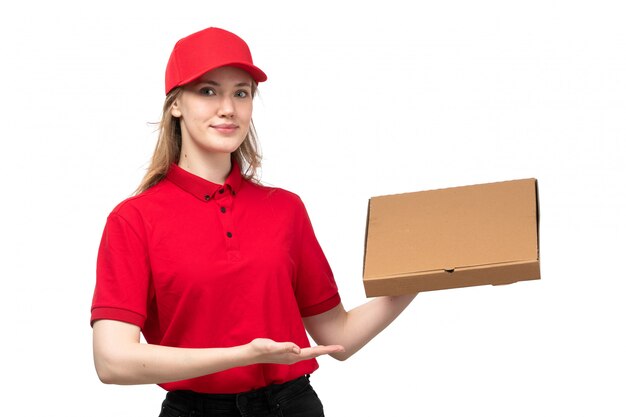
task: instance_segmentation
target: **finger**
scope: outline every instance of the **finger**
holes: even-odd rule
[[[312,347],[312,349],[325,351],[326,352],[330,352],[334,353],[339,352],[344,352],[345,348],[341,345],[320,345]]]
[[[318,346],[307,348],[302,349],[300,356],[304,356],[309,358],[313,358],[318,357],[323,355],[336,353],[345,352],[345,348],[340,345],[336,345],[322,346]]]

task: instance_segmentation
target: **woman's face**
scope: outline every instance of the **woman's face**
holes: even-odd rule
[[[249,130],[252,116],[252,94],[253,82],[251,77],[246,71],[232,67],[221,67],[206,73],[198,79],[184,86],[182,93],[172,106],[172,115],[180,119],[182,139],[182,151],[187,155],[193,154],[198,157],[232,153],[242,144]]]

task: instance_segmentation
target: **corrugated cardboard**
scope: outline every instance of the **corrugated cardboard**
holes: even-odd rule
[[[385,196],[371,197],[369,204],[365,244],[363,281],[367,296],[396,295],[426,291],[491,284],[496,285],[540,278],[539,251],[539,210],[536,178],[517,180]]]

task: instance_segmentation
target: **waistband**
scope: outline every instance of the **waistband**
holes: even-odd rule
[[[308,374],[282,384],[273,384],[259,389],[241,393],[233,394],[210,394],[181,390],[168,392],[166,396],[166,401],[183,409],[190,410],[221,410],[240,409],[243,407],[260,406],[273,408],[282,401],[294,396],[310,386],[309,378]]]

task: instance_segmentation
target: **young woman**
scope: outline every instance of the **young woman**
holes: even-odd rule
[[[173,49],[166,70],[166,95],[157,146],[150,167],[135,196],[120,203],[108,217],[98,253],[97,276],[91,315],[95,364],[99,379],[109,384],[158,384],[168,391],[160,416],[323,416],[322,405],[309,383],[309,375],[319,367],[315,358],[325,354],[344,361],[372,339],[402,312],[415,296],[379,297],[348,312],[342,306],[332,271],[316,239],[304,205],[296,194],[258,184],[255,175],[260,162],[252,119],[253,99],[258,83],[266,80],[266,75],[254,64],[247,44],[232,32],[210,27],[180,40]],[[319,345],[311,347],[306,333]],[[140,343],[141,332],[148,343]]]

